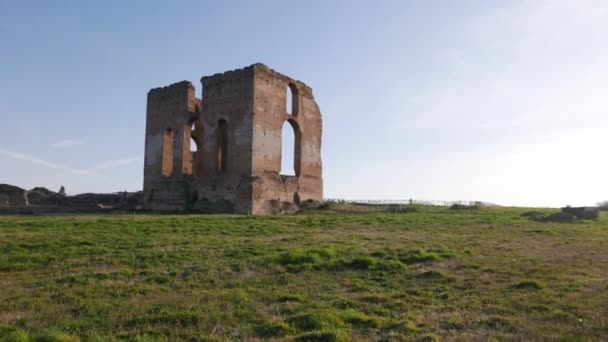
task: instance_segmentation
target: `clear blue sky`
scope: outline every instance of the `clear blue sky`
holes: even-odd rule
[[[5,1],[0,2],[0,181],[28,188],[39,185],[56,190],[63,184],[69,193],[138,190],[142,185],[146,93],[151,88],[186,79],[192,81],[200,94],[199,77],[260,62],[311,85],[324,119],[323,156],[326,197],[380,199],[483,200],[502,204],[543,206],[584,205],[607,199],[608,139],[608,2],[587,0],[487,1],[269,1]]]

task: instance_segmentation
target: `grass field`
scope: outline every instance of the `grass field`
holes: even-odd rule
[[[437,207],[418,207],[417,213],[314,213],[278,217],[212,216],[164,216],[142,215],[0,217],[0,340],[18,341],[193,340],[290,340],[303,341],[398,340],[431,341],[456,340],[608,340],[608,218],[604,212],[599,220],[566,224],[529,221],[519,215],[526,209],[503,208],[453,211]]]

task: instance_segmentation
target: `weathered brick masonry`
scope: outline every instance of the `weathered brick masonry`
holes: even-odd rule
[[[153,89],[148,93],[144,173],[144,205],[146,209],[169,211],[189,210],[207,212],[227,212],[261,214],[272,214],[292,210],[303,201],[310,200],[320,201],[323,197],[321,150],[322,118],[310,87],[275,71],[262,64],[255,64],[248,67],[202,78],[202,100],[195,97],[195,88],[190,82],[184,81],[166,87]],[[286,121],[293,128],[295,139],[294,164],[295,176],[281,175],[282,129]],[[291,108],[287,108],[288,93],[292,94]]]

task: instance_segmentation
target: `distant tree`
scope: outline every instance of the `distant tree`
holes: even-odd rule
[[[608,201],[601,201],[597,203],[597,205],[600,209],[601,210],[608,210]]]
[[[59,190],[58,194],[61,196],[66,196],[65,187],[62,185]]]

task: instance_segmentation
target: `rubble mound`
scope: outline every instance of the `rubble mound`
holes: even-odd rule
[[[0,184],[0,206],[8,207],[9,206],[27,206],[28,204],[27,191],[19,187],[6,184]]]
[[[64,212],[84,212],[116,209],[132,211],[141,209],[142,205],[142,192],[121,192],[105,194],[86,193],[73,196],[66,196],[64,187],[62,186],[60,192],[55,192],[44,187],[35,187],[29,191],[19,187],[7,184],[0,184],[0,213],[16,214],[23,213],[41,213]]]

